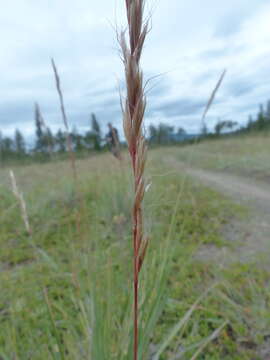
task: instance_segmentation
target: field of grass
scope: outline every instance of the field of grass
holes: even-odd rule
[[[132,283],[131,185],[130,170],[126,160],[121,164],[108,154],[77,161],[79,178],[77,186],[73,184],[69,162],[62,162],[13,168],[19,188],[23,190],[33,234],[29,236],[25,230],[17,201],[12,192],[7,169],[0,169],[0,285],[0,360],[55,359],[130,360],[132,356]],[[151,184],[145,198],[145,231],[150,235],[150,245],[141,276],[140,303],[140,342],[139,355],[141,360],[206,359],[248,360],[262,359],[261,349],[270,336],[270,274],[255,263],[236,262],[221,266],[215,260],[206,262],[195,254],[204,243],[218,247],[229,246],[222,237],[222,229],[232,218],[246,216],[244,210],[213,190],[200,186],[182,174],[174,172],[165,161],[161,161],[158,150],[149,153],[148,177]],[[261,145],[261,139],[252,142],[252,159],[247,155],[251,145],[248,139],[235,141],[240,150],[235,157],[226,142],[204,143],[194,146],[191,163],[209,168],[228,167],[244,172],[247,168],[255,172],[261,166],[266,175],[268,170],[265,160],[267,149]],[[191,148],[186,147],[174,154],[182,160],[189,158]],[[228,150],[219,162],[217,152],[209,150],[219,146]]]
[[[231,137],[198,143],[192,147],[188,146],[177,152],[177,158],[182,161],[196,167],[221,171],[231,172],[236,174],[248,176],[258,179],[265,180],[269,180],[270,176],[270,169],[269,156],[270,150],[269,131],[266,134],[246,135],[235,137]],[[175,154],[174,148],[171,154]]]

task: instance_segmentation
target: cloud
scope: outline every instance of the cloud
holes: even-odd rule
[[[226,91],[228,95],[235,97],[239,97],[244,96],[253,92],[255,88],[256,84],[249,79],[238,79],[240,80],[235,80],[231,82],[230,83],[226,88]]]
[[[159,76],[149,75],[151,74],[145,76],[148,80],[149,78],[148,86],[146,87],[146,91],[147,95],[150,99],[154,99],[159,98],[167,94],[171,91],[171,84],[169,78],[165,75],[167,74],[162,74]]]
[[[95,112],[104,131],[109,120],[121,128],[121,112],[118,86],[123,92],[124,74],[123,67],[120,59],[114,26],[126,23],[123,15],[125,11],[122,0],[90,2],[88,0],[47,2],[31,0],[16,4],[16,13],[12,2],[6,3],[0,15],[0,19],[5,36],[1,40],[0,128],[2,132],[12,134],[17,126],[27,134],[34,134],[33,109],[33,102],[38,100],[47,123],[55,130],[62,125],[59,103],[49,58],[54,57],[59,71],[68,116],[71,126],[76,125],[79,131],[85,131],[89,126],[90,113]],[[219,116],[227,116],[244,124],[249,113],[257,113],[257,104],[267,101],[270,92],[269,49],[270,38],[269,27],[270,6],[267,0],[242,0],[219,3],[213,0],[206,0],[198,9],[198,1],[181,2],[177,0],[164,1],[157,2],[153,14],[153,27],[146,42],[142,63],[145,74],[145,80],[151,79],[146,87],[148,99],[146,123],[158,123],[161,119],[172,125],[185,127],[189,131],[194,132],[200,128],[200,115],[223,69],[227,67],[228,73],[207,118],[210,128]],[[155,1],[151,0],[150,7]]]
[[[191,115],[191,114],[195,115],[202,111],[204,106],[205,106],[205,101],[203,100],[193,100],[190,98],[185,98],[187,99],[183,99],[167,101],[164,103],[159,105],[152,109],[153,112],[157,112],[163,116],[164,117],[171,117],[178,116]]]
[[[214,33],[214,36],[219,37],[223,37],[228,38],[228,37],[233,35],[238,32],[241,28],[242,22],[244,21],[244,17],[242,11],[241,13],[233,11],[233,8],[232,11],[223,18],[217,26]]]

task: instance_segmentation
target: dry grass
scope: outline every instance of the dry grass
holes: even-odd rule
[[[205,119],[208,112],[212,105],[216,95],[219,89],[226,74],[226,68],[222,73],[216,85],[211,94],[204,111],[201,122],[202,122],[202,125],[205,125]]]
[[[40,108],[38,103],[36,101],[35,106],[35,115],[36,121],[38,121],[40,123],[41,129],[45,132],[43,133],[48,135],[50,130],[45,121],[43,116],[42,115]],[[51,142],[48,137],[47,139],[47,143],[51,159],[53,158],[53,137]]]
[[[121,151],[120,144],[119,140],[118,135],[114,127],[109,123],[108,125],[113,138],[113,143],[111,149],[112,154],[120,161],[122,161],[122,156]]]
[[[21,215],[27,232],[30,236],[32,233],[32,231],[30,226],[29,219],[27,211],[26,204],[24,198],[23,193],[19,191],[14,173],[11,169],[10,172],[9,171],[12,187],[12,191],[18,202],[21,209]]]
[[[124,162],[122,174],[109,153],[77,162],[80,190],[86,202],[84,208],[80,209],[82,224],[81,238],[77,237],[76,212],[74,205],[73,182],[70,176],[70,165],[67,161],[48,164],[16,168],[16,178],[25,196],[30,223],[33,229],[32,241],[35,246],[30,244],[13,197],[6,189],[10,187],[7,169],[1,169],[1,216],[0,241],[2,250],[0,260],[0,281],[4,290],[0,296],[0,356],[4,359],[59,359],[61,351],[65,360],[129,360],[133,358],[132,341],[132,286],[130,241],[132,237],[128,215],[132,204],[129,168]],[[153,174],[169,174],[154,177],[154,185],[145,200],[145,206],[154,224],[151,237],[156,240],[149,243],[148,253],[140,274],[140,322],[138,359],[175,359],[180,356],[186,360],[190,359],[202,349],[204,353],[198,357],[233,360],[255,358],[254,351],[242,350],[237,344],[245,338],[251,338],[256,347],[259,341],[254,337],[258,332],[266,336],[269,332],[269,311],[268,307],[269,289],[262,286],[264,278],[256,266],[234,265],[224,272],[216,263],[201,264],[196,257],[192,257],[200,243],[221,243],[218,233],[225,216],[235,215],[234,207],[216,194],[187,182],[181,196],[180,207],[175,206],[176,195],[181,189],[183,175],[175,173],[175,169],[161,161],[160,150],[150,151],[147,170]],[[231,288],[227,290],[220,286],[203,298],[198,306],[198,299],[214,281],[227,280]],[[226,293],[227,302],[217,294],[216,289]],[[250,289],[246,284],[251,278],[256,287]],[[166,243],[166,233],[170,233],[170,242]],[[218,341],[210,341],[219,333]],[[167,261],[171,253],[173,263]],[[165,279],[161,272],[169,272]],[[228,319],[230,324],[222,327]]]
[[[124,130],[132,163],[134,179],[134,190],[135,194],[133,208],[133,233],[134,291],[134,360],[138,359],[138,322],[139,314],[138,303],[139,275],[143,262],[148,244],[148,239],[143,233],[143,226],[142,205],[145,189],[144,171],[146,159],[146,145],[144,136],[142,130],[143,120],[145,111],[146,103],[143,87],[143,77],[140,65],[140,60],[145,38],[147,33],[148,23],[144,23],[143,18],[144,6],[145,4],[143,0],[126,0],[126,5],[128,28],[128,40],[126,40],[126,33],[124,30],[120,36],[120,43],[122,51],[126,79],[127,95],[123,112],[123,120]]]
[[[76,167],[75,156],[74,152],[72,148],[72,141],[70,133],[68,121],[65,109],[63,95],[61,88],[60,79],[57,69],[56,65],[53,59],[51,59],[52,67],[54,72],[56,85],[56,88],[59,96],[60,106],[62,117],[66,132],[66,141],[67,149],[69,154],[72,171],[73,175],[74,183],[78,182],[77,181],[77,172]]]

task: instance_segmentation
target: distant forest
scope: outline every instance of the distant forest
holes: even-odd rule
[[[45,122],[42,115],[38,104],[35,104],[34,112],[35,130],[35,141],[32,147],[28,148],[23,135],[17,128],[13,137],[3,136],[0,130],[0,164],[3,165],[11,161],[31,162],[32,161],[46,161],[52,158],[61,158],[66,156],[67,150],[66,133],[60,129],[54,134]],[[258,115],[254,118],[250,115],[246,125],[239,127],[238,123],[231,120],[218,120],[216,124],[213,132],[209,132],[205,123],[202,126],[200,134],[188,134],[183,127],[176,128],[165,123],[161,123],[156,126],[151,124],[148,129],[147,136],[149,145],[159,145],[184,144],[208,138],[215,138],[230,134],[242,134],[265,131],[270,129],[270,99],[265,106],[260,105]],[[79,133],[75,127],[70,132],[70,137],[72,144],[72,149],[80,156],[86,155],[92,152],[98,152],[107,150],[106,137],[102,133],[100,125],[95,115],[92,112],[90,119],[89,130],[82,134]]]

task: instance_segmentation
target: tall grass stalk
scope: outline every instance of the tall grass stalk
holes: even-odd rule
[[[146,160],[146,144],[142,129],[146,103],[143,84],[143,76],[140,64],[141,55],[148,28],[148,23],[144,21],[143,15],[145,4],[145,0],[125,0],[128,26],[127,31],[122,31],[119,38],[125,70],[126,85],[127,91],[126,100],[123,106],[123,123],[124,131],[127,142],[132,164],[134,180],[134,187],[133,220],[133,276],[134,298],[134,320],[133,356],[134,360],[138,360],[138,330],[139,308],[138,304],[139,276],[147,248],[148,242],[148,238],[144,236],[143,229],[142,203],[145,191],[144,171]]]
[[[52,57],[51,62],[54,73],[56,85],[56,88],[59,96],[60,106],[63,122],[65,127],[66,143],[67,149],[69,154],[72,171],[73,175],[74,182],[76,185],[77,179],[77,172],[76,167],[75,156],[74,152],[72,148],[72,141],[70,133],[68,121],[65,109],[63,95],[61,88],[60,78],[57,69],[56,65],[53,58]]]
[[[32,230],[30,226],[29,219],[27,211],[26,204],[24,198],[23,193],[19,191],[14,173],[11,169],[9,172],[11,180],[12,190],[12,191],[14,195],[17,199],[21,209],[21,213],[22,217],[26,230],[29,235],[32,235]]]
[[[202,126],[205,126],[205,119],[208,112],[211,107],[212,104],[219,89],[222,83],[227,71],[228,70],[224,69],[214,89],[213,90],[207,103],[203,114],[201,120]]]
[[[204,111],[202,115],[201,120],[202,129],[206,128],[206,122],[205,120],[208,113],[211,107],[220,88],[225,76],[228,70],[224,69],[211,93],[209,98],[204,109]],[[192,150],[190,151],[187,163],[189,165],[191,164],[195,149],[195,146],[193,146]],[[183,178],[182,184],[182,188],[184,188],[188,176],[187,172],[186,174]],[[200,135],[196,137],[194,144],[198,144],[200,139]]]
[[[45,133],[49,134],[49,128],[47,125],[41,112],[39,104],[36,101],[35,106],[35,114],[36,120],[40,123],[41,127],[44,131]],[[53,141],[54,143],[53,137],[50,141],[49,137],[47,137],[47,143],[50,154],[50,157],[53,158]]]
[[[112,148],[112,152],[115,157],[120,161],[122,161],[122,158],[121,153],[119,140],[116,131],[111,124],[109,124],[109,128],[112,134],[113,139],[114,143],[114,146]]]

